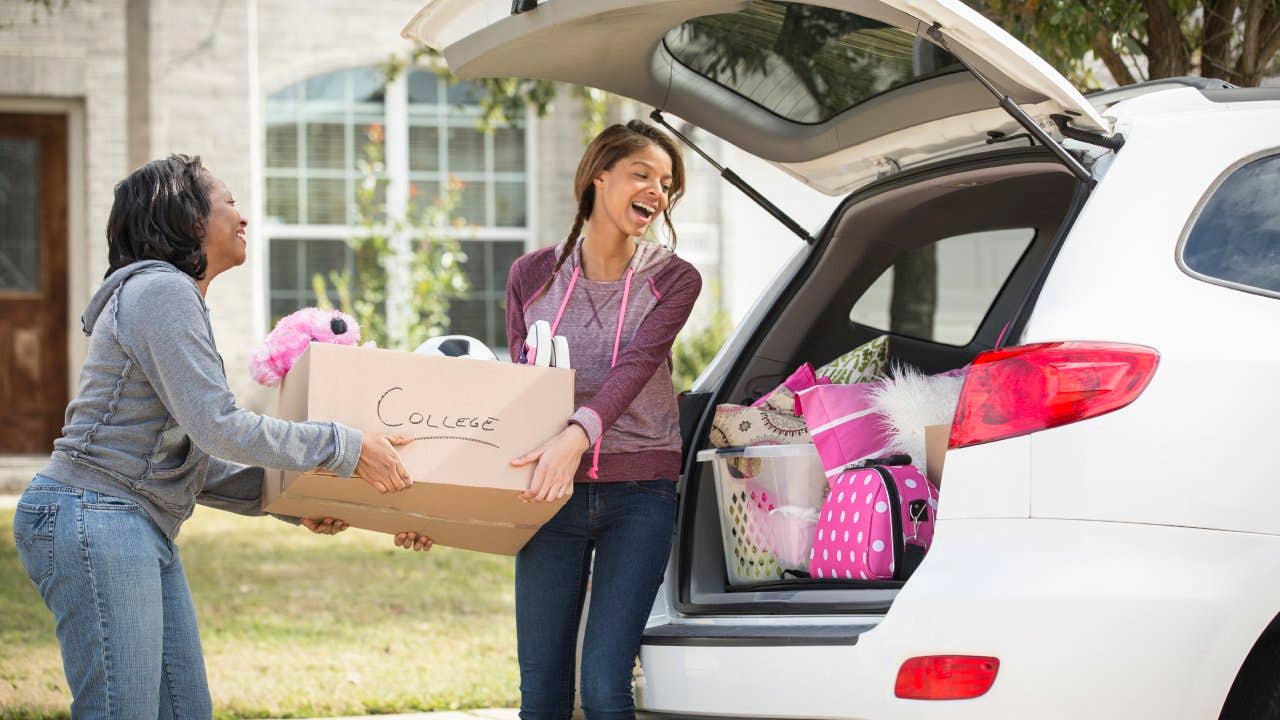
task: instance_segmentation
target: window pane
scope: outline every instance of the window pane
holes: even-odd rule
[[[787,2],[756,0],[740,12],[706,16],[691,20],[668,32],[663,41],[670,52],[687,67],[786,118],[801,122],[822,122],[876,94],[904,85],[918,77],[959,67],[953,58],[907,32],[874,20],[840,10]]]
[[[410,183],[410,211],[415,214],[420,214],[439,199],[440,191],[439,183],[432,181],[416,181]]]
[[[346,182],[340,179],[311,179],[307,181],[307,205],[308,209],[306,222],[313,224],[345,224],[347,220],[347,204],[345,200],[345,192]]]
[[[292,297],[273,297],[270,303],[270,323],[272,327],[282,318],[305,306],[303,302]]]
[[[302,97],[304,87],[304,83],[296,83],[272,93],[268,97],[268,104],[274,107],[285,106],[290,105]]]
[[[408,75],[407,80],[408,103],[413,104],[434,104],[438,102],[438,77],[435,73],[419,70],[411,70]]]
[[[380,147],[385,149],[385,130],[383,124],[377,121],[357,121],[351,128],[351,140],[353,149],[351,170],[359,173],[362,161],[366,160],[369,152]]]
[[[322,239],[271,239],[270,262],[271,296],[270,309],[273,324],[279,318],[305,306],[313,306],[318,303],[313,287],[313,278],[318,274],[324,277],[332,300],[337,300],[329,281],[331,272],[350,272],[352,268],[349,251],[344,240]]]
[[[452,212],[451,217],[463,219],[466,224],[482,226],[487,224],[485,208],[485,200],[484,183],[480,181],[466,182],[460,192],[459,202]]]
[[[384,175],[374,179],[372,198],[362,204],[359,195],[363,193],[367,178],[360,178],[353,185],[352,194],[350,201],[353,212],[350,222],[359,223],[365,213],[372,213],[374,222],[384,222],[386,218],[386,200],[389,181]]]
[[[505,292],[506,284],[511,265],[524,253],[524,243],[520,241],[495,241],[492,247],[492,259],[493,269],[492,273],[495,285],[493,289]]]
[[[305,269],[300,290],[310,292],[313,287],[313,277],[319,273],[328,284],[331,272],[341,272],[349,268],[346,261],[348,248],[344,240],[305,240],[306,247]]]
[[[525,162],[524,131],[516,128],[495,128],[494,133],[494,154],[495,172],[523,172],[525,168]]]
[[[468,128],[450,127],[448,131],[449,172],[481,172],[485,170],[484,153],[484,134],[474,128]]]
[[[449,105],[474,105],[478,104],[483,94],[477,85],[469,82],[461,81],[448,86],[446,98]]]
[[[266,163],[268,167],[279,168],[296,168],[298,164],[298,151],[297,124],[292,122],[273,122],[266,128]]]
[[[356,103],[382,103],[385,95],[384,75],[378,68],[360,68],[350,71],[352,80],[352,100]]]
[[[450,334],[465,334],[485,340],[488,333],[487,308],[484,300],[472,299],[453,299],[450,304]]]
[[[299,241],[294,239],[274,238],[269,241],[270,253],[269,266],[270,287],[274,290],[295,290],[299,283]]]
[[[526,223],[526,206],[525,183],[496,182],[495,187],[496,225],[507,227],[523,227]]]
[[[482,240],[467,240],[460,243],[463,253],[467,256],[467,260],[463,265],[463,269],[466,274],[470,284],[471,293],[483,292],[492,288],[487,280],[489,259],[487,251],[490,243]]]
[[[970,342],[1000,290],[1035,236],[1035,229],[1025,228],[974,233],[946,238],[906,254],[880,276],[853,306],[849,319],[862,325],[948,345],[963,346]]]
[[[41,243],[39,219],[40,204],[40,151],[38,141],[26,138],[0,139],[0,291],[35,291],[41,288]]]
[[[1236,170],[1215,192],[1203,209],[1188,236],[1183,252],[1184,263],[1192,270],[1207,276],[1247,286],[1280,293],[1280,205],[1276,202],[1280,194],[1280,155],[1253,161]]]
[[[340,169],[344,167],[345,157],[344,126],[339,123],[308,123],[306,130],[306,146],[307,164],[309,168],[330,169]]]
[[[415,126],[409,128],[408,148],[409,154],[409,169],[413,172],[434,172],[440,170],[439,143],[439,129],[435,127],[427,127]]]
[[[345,100],[345,71],[339,71],[311,78],[306,81],[305,96],[308,101],[320,101],[341,102]]]
[[[293,224],[299,222],[298,181],[294,178],[267,178],[265,183],[267,220],[274,222]]]

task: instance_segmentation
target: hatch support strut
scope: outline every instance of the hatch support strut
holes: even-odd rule
[[[1058,143],[1041,127],[1015,102],[1007,95],[1001,92],[984,76],[957,54],[950,49],[938,23],[934,23],[927,31],[928,36],[937,44],[950,53],[998,100],[999,106],[1043,145],[1057,156],[1070,171],[1082,181],[1092,184],[1093,180],[1090,173],[1079,160]]]
[[[718,171],[723,179],[741,191],[795,234],[807,243],[811,245],[816,243],[816,239],[795,220],[770,201],[730,169],[721,165],[666,121],[660,110],[655,110],[649,115],[652,120],[665,128],[704,159]]]

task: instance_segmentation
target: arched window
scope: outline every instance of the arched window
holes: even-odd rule
[[[449,85],[433,73],[414,69],[384,89],[379,69],[358,67],[314,77],[270,94],[265,104],[265,211],[269,248],[269,320],[316,302],[312,281],[313,275],[351,269],[354,258],[345,240],[356,230],[355,188],[363,177],[358,165],[372,125],[384,125],[388,132],[373,137],[406,137],[406,148],[385,147],[385,153],[407,152],[406,198],[400,198],[411,210],[436,199],[451,176],[464,184],[453,216],[463,219],[467,227],[456,232],[467,255],[471,291],[451,303],[451,332],[476,336],[495,348],[505,346],[504,298],[507,270],[527,246],[528,180],[525,129],[499,125],[489,132],[479,131],[476,87],[466,83]],[[406,167],[406,163],[387,162],[387,168]]]

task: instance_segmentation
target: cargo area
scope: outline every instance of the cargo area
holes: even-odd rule
[[[688,404],[700,412],[687,461],[677,552],[679,611],[694,615],[873,613],[886,611],[904,579],[817,576],[808,572],[818,512],[834,488],[839,468],[824,467],[804,416],[795,414],[790,393],[776,391],[805,373],[805,363],[828,383],[893,385],[892,377],[944,387],[957,396],[965,367],[977,354],[997,346],[1003,335],[1013,340],[1028,316],[1044,272],[1086,192],[1072,175],[1043,153],[1025,149],[999,151],[874,185],[842,202],[791,283],[760,322],[741,357],[716,390]],[[878,416],[882,428],[903,419],[893,414]],[[935,502],[945,503],[947,485],[942,481]],[[823,521],[828,532],[842,527],[836,518]],[[911,461],[924,467],[923,452]]]

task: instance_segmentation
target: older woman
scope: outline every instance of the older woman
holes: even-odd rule
[[[174,538],[197,502],[258,515],[263,469],[233,463],[301,470],[322,467],[344,477],[354,473],[384,493],[409,487],[408,475],[392,445],[404,442],[332,423],[293,423],[256,414],[236,406],[214,341],[204,297],[213,279],[246,261],[246,223],[227,187],[204,168],[198,158],[173,155],[140,168],[118,184],[107,230],[110,270],[82,316],[90,347],[80,377],[78,397],[67,407],[66,424],[46,467],[34,478],[18,503],[13,529],[22,563],[54,617],[75,718],[209,718],[212,712],[192,600]],[[302,520],[311,531],[330,534],[346,527],[339,520]]]

